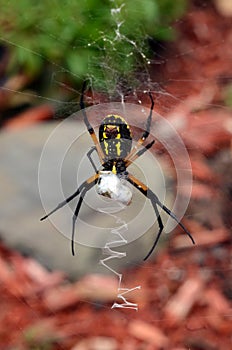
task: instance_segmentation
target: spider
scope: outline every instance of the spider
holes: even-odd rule
[[[150,111],[146,121],[146,128],[134,147],[132,149],[132,138],[131,129],[127,122],[121,116],[115,115],[107,115],[100,124],[99,131],[99,140],[97,137],[94,130],[89,121],[85,108],[84,99],[84,95],[86,88],[86,80],[83,85],[80,100],[80,108],[82,112],[85,125],[95,145],[88,151],[87,156],[95,171],[95,174],[82,183],[73,194],[60,203],[50,212],[40,219],[41,221],[45,219],[79,195],[80,195],[77,205],[72,218],[71,252],[73,256],[75,255],[74,244],[75,224],[85,195],[93,186],[97,185],[97,192],[101,195],[118,200],[122,203],[129,205],[132,198],[132,194],[129,188],[122,182],[128,182],[149,199],[156,215],[159,227],[159,230],[152,246],[143,260],[146,260],[151,255],[159,240],[164,227],[158,208],[159,207],[177,222],[178,224],[189,237],[194,245],[195,243],[193,237],[187,229],[178,219],[172,211],[168,209],[165,205],[161,203],[156,194],[147,186],[126,170],[136,159],[153,146],[154,140],[146,144],[143,148],[141,147],[149,136],[153,112],[154,102],[151,92],[148,92],[151,102]],[[91,157],[93,151],[97,152],[101,164],[102,170],[98,170]]]

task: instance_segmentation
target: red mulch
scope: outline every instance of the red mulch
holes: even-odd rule
[[[169,246],[153,261],[149,261],[123,273],[123,287],[131,289],[137,286],[142,286],[124,295],[127,301],[138,305],[138,311],[128,308],[111,308],[115,302],[122,303],[122,299],[117,297],[118,280],[114,277],[96,276],[87,276],[72,284],[61,272],[48,272],[31,258],[26,258],[0,244],[0,288],[1,298],[0,321],[0,349],[23,350],[31,349],[96,350],[154,350],[158,349],[179,350],[228,350],[232,348],[232,287],[231,202],[232,193],[231,162],[224,164],[219,156],[223,150],[232,158],[231,150],[232,112],[223,105],[223,89],[230,80],[232,69],[232,33],[231,18],[223,18],[213,8],[193,8],[182,22],[178,22],[179,38],[166,54],[166,64],[162,79],[166,81],[166,89],[171,95],[157,96],[156,110],[174,122],[188,149],[192,163],[194,180],[190,208],[184,222],[195,238],[196,246],[191,246],[185,242],[185,238],[178,229],[170,240]],[[48,108],[45,113],[50,113]]]

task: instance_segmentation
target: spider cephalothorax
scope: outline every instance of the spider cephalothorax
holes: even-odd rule
[[[93,186],[97,185],[97,192],[102,195],[118,201],[129,206],[132,198],[132,193],[127,185],[128,182],[150,200],[155,212],[159,226],[159,230],[152,246],[144,259],[145,260],[151,255],[158,242],[164,227],[158,208],[159,207],[175,220],[190,238],[194,244],[194,239],[186,228],[170,210],[163,204],[159,200],[155,193],[146,185],[129,173],[126,168],[131,164],[154,144],[154,140],[146,144],[143,148],[139,147],[144,144],[150,133],[151,122],[154,103],[151,93],[149,92],[151,103],[150,112],[147,118],[145,130],[133,148],[132,145],[132,136],[130,127],[126,121],[120,116],[112,114],[105,117],[102,122],[99,128],[99,140],[97,137],[94,130],[89,121],[85,110],[84,99],[84,94],[86,85],[86,81],[83,86],[80,102],[80,107],[82,111],[85,124],[95,146],[88,151],[87,155],[95,171],[94,175],[82,183],[74,193],[41,219],[43,220],[80,194],[80,197],[73,216],[71,245],[72,249],[72,253],[74,256],[74,242],[75,224],[85,195]],[[93,151],[97,152],[101,165],[101,170],[97,169],[91,157]]]

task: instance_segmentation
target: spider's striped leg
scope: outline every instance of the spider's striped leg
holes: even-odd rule
[[[143,148],[141,149],[136,153],[128,160],[126,162],[126,167],[127,167],[132,163],[139,157],[143,154],[149,149],[152,147],[155,142],[155,140],[154,140],[148,144]]]
[[[152,115],[154,106],[154,102],[151,92],[148,93],[151,101],[150,113],[149,113],[146,124],[146,128],[141,138],[144,141],[149,136],[150,132],[151,123],[152,119]]]
[[[137,179],[130,174],[128,176],[128,181],[133,185],[143,194],[152,201],[151,202],[151,203],[154,209],[158,222],[159,227],[159,231],[153,244],[151,248],[148,253],[143,260],[146,260],[151,255],[157,244],[159,240],[163,230],[163,223],[157,207],[157,203],[156,199],[158,199],[156,195],[154,193],[154,197],[149,195],[153,194],[153,192],[145,185]]]
[[[162,209],[171,217],[172,217],[185,232],[189,237],[194,245],[196,243],[195,242],[189,231],[186,228],[178,219],[175,215],[175,214],[170,211],[166,206],[161,203],[155,193],[151,190],[144,184],[134,177],[133,175],[129,174],[127,180],[133,185],[143,194],[149,199],[150,199],[152,205],[155,211],[157,218],[159,226],[159,231],[157,236],[152,247],[144,259],[145,260],[150,256],[157,244],[160,238],[161,234],[163,230],[163,225],[162,220],[158,211],[157,206],[158,206]]]
[[[71,249],[73,257],[75,255],[74,244],[75,226],[76,221],[82,204],[85,195],[96,183],[96,181],[98,177],[97,175],[95,180],[94,178],[94,181],[87,183],[85,183],[85,185],[82,191],[81,192],[79,200],[76,207],[75,211],[73,215],[72,222],[72,227],[71,244]]]
[[[94,184],[96,183],[98,178],[98,174],[95,175],[91,177],[83,183],[81,185],[73,194],[60,203],[51,211],[39,220],[41,221],[45,220],[47,218],[56,211],[64,206],[73,199],[80,194],[83,189],[90,184]]]
[[[147,197],[151,200],[151,202],[153,207],[155,211],[156,216],[158,221],[159,227],[159,231],[153,244],[150,250],[143,260],[145,261],[151,255],[157,244],[159,240],[162,233],[164,227],[163,224],[162,220],[157,207],[156,201],[152,198]]]
[[[152,118],[152,116],[154,105],[154,101],[151,92],[148,93],[151,101],[151,105],[149,114],[147,118],[145,131],[143,133],[139,140],[138,140],[136,145],[132,148],[131,152],[129,153],[125,159],[125,161],[128,161],[137,153],[138,147],[142,145],[149,135],[150,134],[150,130]]]
[[[85,109],[84,98],[84,94],[86,87],[86,82],[85,80],[82,87],[82,91],[80,101],[80,107],[83,115],[84,121],[84,122],[91,137],[94,143],[101,163],[102,165],[104,162],[104,154],[101,147],[97,137],[93,128],[88,119]]]
[[[91,155],[95,150],[96,152],[96,147],[94,146],[92,147],[91,148],[87,153],[87,156],[90,162],[94,169],[96,174],[98,173],[97,167],[96,166],[91,156]]]

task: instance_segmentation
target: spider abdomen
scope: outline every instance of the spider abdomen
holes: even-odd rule
[[[105,160],[124,158],[128,155],[131,150],[132,144],[132,138],[130,126],[128,124],[121,116],[115,115],[107,115],[102,122],[99,128],[99,138],[100,144],[105,156]]]

